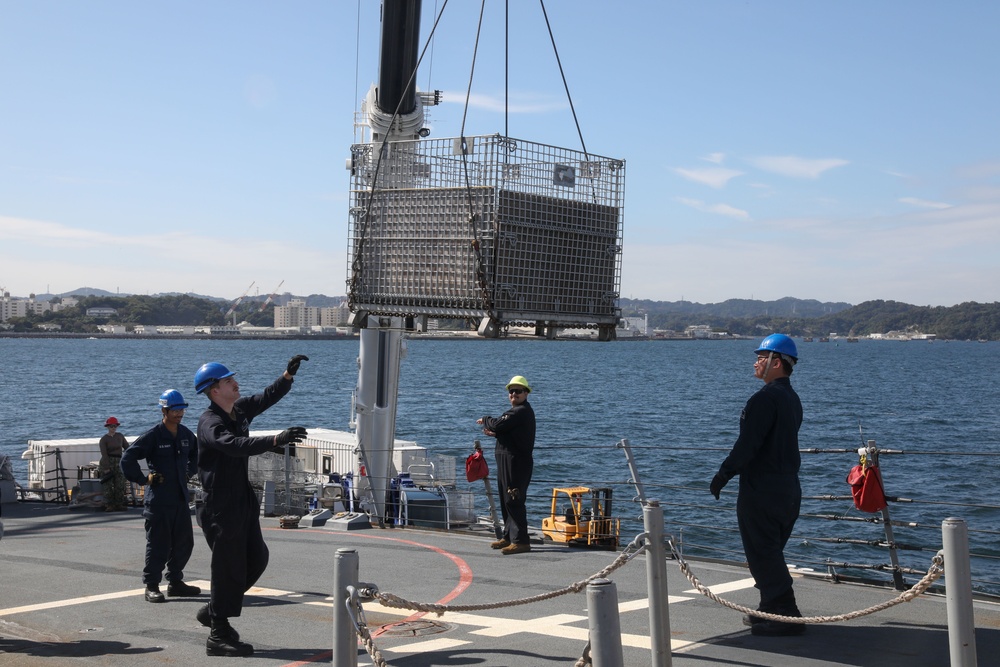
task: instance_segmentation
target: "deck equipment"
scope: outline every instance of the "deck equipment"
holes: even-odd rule
[[[547,539],[573,546],[582,546],[611,549],[617,549],[620,532],[620,520],[611,516],[612,488],[567,487],[552,489],[551,516],[542,519],[543,536]],[[561,514],[558,509],[561,502],[565,505]]]

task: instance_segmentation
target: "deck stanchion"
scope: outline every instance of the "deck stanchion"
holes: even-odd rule
[[[644,528],[646,536],[645,540],[650,634],[652,655],[651,666],[656,667],[671,667],[672,663],[671,653],[667,579],[665,553],[663,538],[663,511],[657,500],[649,500],[643,507]]]
[[[275,513],[275,482],[272,480],[265,480],[263,484],[262,501],[262,507],[264,516],[273,516]]]
[[[284,462],[284,484],[285,504],[283,514],[288,514],[293,513],[292,505],[291,486],[291,460],[290,445],[286,444],[284,447],[284,452],[283,456]]]
[[[617,590],[616,585],[610,580],[601,578],[591,581],[587,586],[588,619],[591,650],[591,659],[594,667],[620,667],[623,663],[623,656]]]
[[[977,662],[972,594],[970,558],[968,544],[968,531],[966,523],[962,518],[945,518],[942,524],[942,538],[944,561],[948,627],[949,631],[950,663],[951,667],[976,667]]]
[[[357,635],[355,626],[347,605],[350,598],[348,587],[356,588],[358,584],[359,558],[357,551],[353,549],[341,548],[335,552],[333,586],[333,637],[332,666],[337,667],[358,667]]]

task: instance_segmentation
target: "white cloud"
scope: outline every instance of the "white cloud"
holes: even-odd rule
[[[725,154],[720,152],[714,152],[700,159],[705,161],[717,164],[722,164],[725,158]]]
[[[973,180],[988,179],[993,178],[1000,175],[1000,161],[994,161],[992,162],[984,162],[966,166],[958,170],[957,174],[960,178]]]
[[[679,197],[675,199],[680,203],[700,211],[742,220],[749,220],[750,216],[748,212],[731,206],[727,204],[708,204],[700,200]]]
[[[817,179],[827,170],[849,164],[849,161],[835,158],[817,159],[802,158],[794,156],[763,156],[747,160],[761,170],[793,178]]]
[[[514,95],[506,100],[502,95],[488,95],[472,92],[469,96],[469,107],[500,113],[506,111],[516,114],[544,113],[563,110],[568,108],[568,103],[562,98],[553,97],[548,95]],[[442,96],[442,104],[452,104],[465,105],[466,91],[443,91]]]
[[[947,203],[930,201],[912,197],[899,198],[899,202],[922,208],[937,209],[944,209],[951,208],[952,205]]]
[[[323,293],[333,296],[345,293],[346,261],[344,250],[330,248],[314,243],[306,247],[292,240],[262,238],[241,240],[238,250],[233,250],[232,239],[182,231],[158,234],[114,234],[50,222],[0,216],[0,284],[19,297],[41,292],[49,286],[57,293],[86,285],[126,293],[190,292],[232,298],[242,292],[252,279],[269,287],[285,279],[284,288],[297,294]]]
[[[675,168],[674,172],[686,179],[718,189],[724,187],[731,179],[744,174],[740,171],[731,169],[721,168],[691,169]]]
[[[1000,265],[996,260],[996,248],[1000,247],[1000,191],[992,199],[956,204],[946,208],[917,208],[889,216],[754,218],[754,224],[729,224],[722,234],[718,226],[687,224],[683,215],[673,214],[667,225],[627,234],[622,267],[622,293],[653,299],[716,302],[731,298],[777,299],[786,296],[855,303],[876,299],[896,300],[912,304],[949,306],[968,301],[997,302],[996,285],[1000,284]],[[698,200],[685,199],[678,202],[702,211],[712,208]],[[781,256],[781,261],[772,266],[759,260],[762,255]]]

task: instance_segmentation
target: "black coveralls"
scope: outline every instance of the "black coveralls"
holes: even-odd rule
[[[262,536],[259,520],[260,503],[248,479],[248,458],[274,449],[274,436],[248,437],[251,421],[286,395],[293,383],[282,376],[259,394],[238,399],[233,408],[234,420],[214,403],[200,417],[198,426],[199,474],[204,493],[204,502],[199,515],[203,533],[212,551],[210,615],[217,618],[240,617],[245,592],[254,585],[266,569],[270,554]]]
[[[482,423],[484,429],[495,432],[497,440],[495,451],[497,470],[498,490],[504,526],[503,538],[515,544],[529,544],[529,539],[525,501],[527,489],[531,479],[533,468],[533,452],[536,428],[534,411],[526,399],[522,404],[514,406],[498,418],[483,416]]]
[[[740,417],[740,435],[718,472],[727,480],[740,474],[737,514],[739,528],[749,568],[760,592],[761,610],[781,612],[780,606],[795,606],[791,578],[784,559],[783,550],[790,536],[800,508],[801,492],[798,476],[800,461],[797,436],[803,414],[801,402],[786,376],[767,383],[749,399]]]
[[[135,440],[132,446],[124,450],[120,464],[121,471],[128,480],[140,485],[148,485],[148,479],[141,470],[139,460],[146,460],[149,471],[163,475],[163,483],[145,486],[143,513],[147,540],[142,581],[148,586],[159,586],[165,566],[167,582],[179,582],[183,580],[183,569],[191,557],[194,541],[189,507],[190,497],[187,480],[197,472],[198,454],[194,433],[184,425],[178,425],[176,438],[162,422]]]

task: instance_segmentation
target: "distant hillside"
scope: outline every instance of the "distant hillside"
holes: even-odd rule
[[[716,330],[742,335],[755,336],[778,331],[797,336],[821,336],[833,332],[843,335],[865,336],[870,334],[903,331],[935,334],[938,338],[964,340],[1000,340],[1000,303],[984,304],[969,302],[950,307],[915,306],[893,301],[870,301],[854,306],[843,303],[822,303],[815,301],[786,298],[770,302],[743,300],[731,300],[718,304],[696,304],[688,302],[659,302],[622,299],[622,315],[647,314],[650,326],[655,329],[681,331],[691,325],[707,325]]]
[[[772,301],[767,301],[740,299],[732,299],[719,303],[704,304],[686,301],[667,302],[659,301],[626,299],[622,298],[620,302],[623,312],[643,311],[652,316],[675,313],[712,316],[724,318],[748,318],[761,316],[807,318],[820,317],[850,309],[852,304],[841,302],[820,302],[816,300],[806,300],[788,297]]]
[[[874,300],[863,303],[841,312],[825,316],[808,323],[812,331],[818,333],[835,332],[863,336],[873,333],[885,333],[891,331],[912,331],[922,333],[934,334],[939,338],[961,340],[1000,340],[1000,301],[988,304],[969,302],[950,307],[915,306],[893,301]]]
[[[75,297],[79,298],[92,296],[101,297],[127,297],[136,295],[128,292],[114,292],[92,287],[81,287],[58,294],[48,293],[39,293],[34,295],[36,302],[49,301],[55,298]],[[328,296],[321,294],[314,294],[307,296],[300,296],[287,292],[275,296],[270,303],[283,306],[293,299],[300,299],[305,300],[307,306],[322,307],[338,306],[346,300],[347,296]],[[156,297],[174,297],[183,296],[213,301],[231,303],[234,299],[193,293],[163,292],[145,296]],[[249,295],[244,298],[245,303],[256,303],[260,304],[266,301],[269,295],[261,294],[257,295]],[[25,294],[14,298],[28,298]]]
[[[798,336],[821,336],[833,332],[843,335],[865,336],[869,334],[903,331],[933,334],[942,339],[1000,340],[1000,302],[985,304],[970,302],[950,307],[915,306],[893,301],[869,301],[855,306],[841,302],[823,302],[787,297],[773,301],[734,299],[712,304],[620,299],[623,316],[647,315],[652,329],[682,331],[691,325],[707,325],[716,330],[742,335],[757,336],[779,331]],[[129,324],[217,324],[234,319],[223,317],[235,300],[189,294],[122,295],[95,288],[83,287],[59,295],[37,294],[35,300],[44,301],[56,297],[75,296],[81,300],[78,309],[29,317],[16,324],[20,329],[29,330],[35,323],[59,322],[65,331],[91,331],[100,321],[85,316],[86,307],[111,306],[119,312],[114,321]],[[266,326],[273,322],[273,307],[286,304],[293,299],[303,299],[308,306],[329,307],[341,305],[347,297],[316,294],[297,296],[287,293],[275,296],[266,309],[262,307],[268,295],[257,295],[243,299],[235,314],[238,321],[246,320],[255,325]]]

